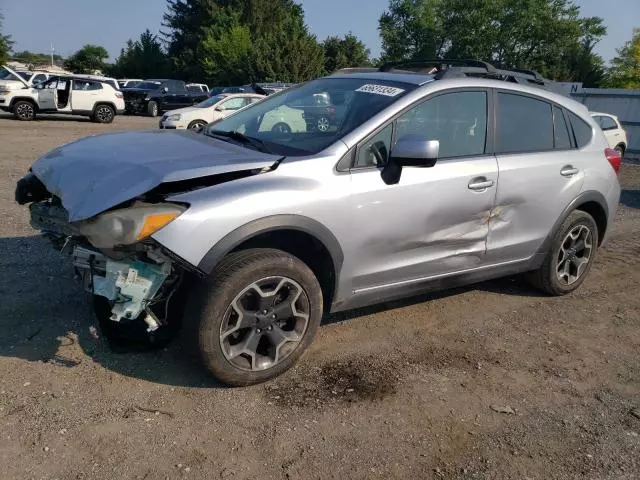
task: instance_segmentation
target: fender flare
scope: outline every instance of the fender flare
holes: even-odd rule
[[[235,229],[224,237],[211,248],[200,261],[197,266],[198,269],[209,276],[219,261],[227,254],[244,242],[261,234],[281,230],[296,230],[309,234],[323,244],[331,256],[337,281],[344,259],[344,255],[339,242],[330,230],[319,222],[308,217],[297,215],[282,214],[270,216],[255,220]]]
[[[580,205],[589,202],[594,202],[599,204],[605,212],[605,216],[608,225],[609,219],[609,213],[608,204],[605,197],[599,192],[594,190],[590,190],[582,193],[571,202],[565,208],[554,224],[550,232],[539,249],[537,253],[546,254],[549,249],[554,236],[561,225],[571,213]]]
[[[19,96],[11,99],[9,106],[10,109],[13,109],[14,105],[19,101],[27,101],[33,104],[37,113],[39,110],[39,106],[37,100],[33,99],[32,97],[24,96]]]

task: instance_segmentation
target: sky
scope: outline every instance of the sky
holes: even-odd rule
[[[83,45],[90,43],[102,45],[108,50],[113,61],[119,54],[121,49],[129,38],[136,39],[147,27],[154,33],[159,32],[166,1],[160,0],[0,0],[0,11],[4,16],[4,32],[12,36],[15,51],[28,50],[36,52],[49,52],[53,42],[55,52],[68,57]],[[388,5],[388,0],[300,0],[304,7],[306,21],[311,31],[321,40],[330,35],[341,35],[351,32],[360,38],[370,50],[373,58],[380,55],[381,44],[377,28],[379,16]],[[640,27],[640,0],[576,0],[583,16],[598,16],[603,18],[609,33],[597,47],[597,51],[607,62],[614,57],[617,49],[630,39],[634,27]]]

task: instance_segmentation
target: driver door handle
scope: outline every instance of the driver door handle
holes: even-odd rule
[[[494,180],[488,180],[484,177],[478,177],[471,180],[467,187],[471,190],[478,191],[482,191],[494,186]]]

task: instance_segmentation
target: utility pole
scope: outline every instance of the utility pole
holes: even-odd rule
[[[51,43],[51,65],[53,68],[54,64],[54,51],[55,51],[53,43]]]

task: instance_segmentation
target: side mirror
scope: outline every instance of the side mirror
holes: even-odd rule
[[[215,111],[220,112],[222,112],[226,110],[224,106],[220,105],[215,108]]]
[[[399,183],[403,167],[432,167],[436,164],[439,153],[439,140],[424,140],[422,137],[414,135],[405,135],[399,139],[393,148],[390,157],[390,161],[388,161],[381,173],[381,177],[387,185],[391,185]]]
[[[426,140],[414,135],[405,135],[398,140],[391,152],[391,161],[402,167],[433,167],[436,163],[439,153],[439,140]]]

